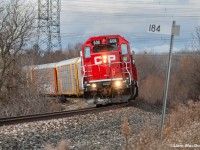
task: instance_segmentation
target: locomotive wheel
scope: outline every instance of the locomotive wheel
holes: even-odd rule
[[[134,101],[135,99],[138,95],[138,86],[134,86],[135,90],[135,92],[132,98]]]
[[[138,88],[137,84],[132,84],[131,87],[131,96],[129,100],[130,101],[131,100],[135,100],[135,99],[138,95]]]

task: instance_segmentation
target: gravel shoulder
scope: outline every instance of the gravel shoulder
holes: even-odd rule
[[[123,135],[120,131],[121,125],[125,117],[128,118],[131,129],[131,138],[133,139],[147,124],[152,125],[153,128],[157,128],[157,123],[160,122],[161,116],[161,108],[156,107],[140,103],[134,103],[130,107],[107,111],[95,114],[91,114],[83,115],[60,119],[56,119],[47,121],[43,121],[27,123],[0,127],[0,149],[4,150],[11,149],[17,149],[21,150],[30,149],[39,150],[43,150],[45,144],[49,143],[55,146],[57,143],[63,139],[67,139],[70,143],[71,149],[78,150],[92,150],[99,149],[120,150],[124,148],[125,143]]]

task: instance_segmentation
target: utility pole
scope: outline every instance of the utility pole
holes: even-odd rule
[[[51,37],[50,30],[49,19],[50,21],[49,12],[49,0],[38,0],[38,25],[37,29],[38,35],[38,39],[37,43],[40,48],[41,49],[47,51],[51,50]]]
[[[61,42],[60,31],[60,16],[61,6],[60,4],[61,0],[50,0],[50,21],[51,19],[50,25],[50,29],[52,44],[51,43],[52,49],[61,50],[62,50]]]
[[[38,39],[37,43],[40,48],[41,49],[45,51],[58,50],[62,50],[60,32],[60,6],[61,8],[60,1],[62,0],[38,0],[38,26],[37,31],[38,35]]]

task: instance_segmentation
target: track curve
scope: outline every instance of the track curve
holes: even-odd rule
[[[37,121],[41,121],[54,119],[61,118],[69,117],[77,115],[81,115],[85,114],[96,113],[104,111],[116,109],[124,107],[126,107],[130,104],[128,103],[123,103],[121,104],[108,106],[104,107],[100,107],[98,108],[94,107],[82,109],[76,110],[64,111],[49,113],[40,114],[32,115],[22,116],[16,117],[0,118],[0,126],[10,125],[22,123]]]

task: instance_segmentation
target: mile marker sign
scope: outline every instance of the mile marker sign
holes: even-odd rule
[[[164,127],[165,116],[166,110],[167,99],[168,91],[168,87],[170,75],[171,61],[172,52],[174,39],[174,36],[179,36],[180,32],[180,25],[176,25],[174,20],[172,25],[173,26],[169,25],[153,24],[155,23],[149,24],[147,31],[147,32],[152,33],[164,34],[171,35],[170,45],[169,56],[168,64],[167,69],[166,77],[165,88],[163,100],[162,119],[161,124],[161,139],[162,139]]]
[[[172,28],[171,24],[167,25],[169,24],[162,24],[156,23],[152,23],[148,25],[147,32],[151,33],[164,34],[171,35],[171,28]]]

